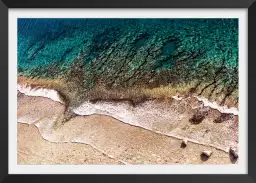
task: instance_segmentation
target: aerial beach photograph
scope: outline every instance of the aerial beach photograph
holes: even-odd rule
[[[233,18],[81,18],[17,18],[17,148],[17,165],[154,165],[237,164],[239,160],[239,74],[238,19]]]

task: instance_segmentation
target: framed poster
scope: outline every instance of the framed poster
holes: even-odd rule
[[[45,175],[39,180],[38,176],[29,176],[23,174],[80,174],[68,177],[59,175],[57,179],[63,181],[77,180],[88,174],[244,174],[231,176],[217,175],[212,176],[198,175],[163,176],[158,178],[167,181],[173,177],[181,180],[192,179],[196,181],[242,181],[253,181],[250,172],[250,164],[247,146],[248,139],[247,74],[248,61],[247,52],[248,13],[250,22],[254,21],[247,8],[254,2],[211,2],[211,7],[203,2],[148,2],[82,2],[75,1],[27,2],[4,2],[2,20],[8,23],[8,31],[1,33],[2,47],[7,49],[7,36],[8,38],[8,74],[8,144],[6,137],[1,138],[8,147],[8,154],[2,155],[3,162],[4,181],[13,181],[17,179],[27,181],[56,181],[49,175]],[[133,175],[139,181],[155,181],[157,177],[145,176]],[[7,62],[3,62],[3,73],[7,68]],[[118,175],[112,180],[122,179]],[[130,175],[127,180],[132,181]]]

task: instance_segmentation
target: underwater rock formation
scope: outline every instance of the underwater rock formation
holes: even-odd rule
[[[79,100],[85,99],[98,100],[108,100],[131,99],[135,103],[156,97],[151,94],[140,91],[162,87],[173,88],[178,91],[183,91],[183,95],[201,95],[222,105],[237,106],[238,102],[238,19],[232,19],[18,19],[18,76],[27,76],[31,78],[61,79],[66,86],[68,92],[58,88],[53,88],[60,90],[64,93],[75,93],[73,97],[67,97],[73,106]],[[105,91],[118,91],[116,96],[111,96]],[[168,92],[156,98],[171,97]],[[126,91],[131,91],[128,95]],[[76,98],[76,102],[72,102]]]

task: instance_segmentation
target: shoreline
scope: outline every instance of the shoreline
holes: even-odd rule
[[[18,84],[17,86],[17,90],[22,93],[28,96],[35,96],[48,98],[54,101],[61,102],[59,103],[65,104],[65,102],[57,91],[53,89],[46,88],[34,87],[34,88],[29,85],[24,85]],[[217,110],[221,113],[232,114],[238,116],[239,114],[239,112],[237,108],[235,107],[228,107],[225,105],[221,106],[216,103],[217,102],[212,102],[210,101],[206,98],[198,96],[192,96],[195,98],[199,101],[202,102],[205,107],[209,106],[211,108]],[[184,98],[177,95],[173,96],[172,95],[172,99],[178,100],[182,100]],[[100,101],[100,100],[98,101],[103,103],[107,101]],[[86,102],[87,101],[83,102],[86,103]]]
[[[180,129],[187,126],[185,119],[181,121],[177,121],[177,119],[174,119],[174,122],[179,125],[178,126],[174,124],[174,126],[173,127],[169,126],[170,127],[174,129],[169,132],[162,131],[162,127],[168,127],[169,122],[167,123],[160,124],[160,126],[155,126],[156,124],[154,123],[150,124],[147,120],[143,123],[143,118],[138,124],[134,123],[133,118],[129,121],[125,120],[123,121],[113,115],[103,114],[105,113],[102,114],[98,112],[79,115],[79,110],[74,113],[78,114],[77,118],[78,117],[84,117],[86,118],[92,116],[101,116],[119,121],[119,123],[123,123],[132,126],[141,128],[152,132],[170,137],[176,138],[180,140],[184,139],[188,139],[190,142],[208,146],[221,150],[227,153],[229,149],[230,146],[235,146],[237,145],[228,143],[230,145],[226,146],[220,146],[215,144],[207,143],[207,139],[205,141],[205,135],[210,135],[205,133],[202,137],[200,137],[201,131],[204,131],[206,124],[202,126],[197,129],[194,129],[193,125],[189,128],[192,128],[194,135],[190,136],[190,138],[188,138],[187,133],[186,131],[182,132]],[[40,117],[38,120],[33,120],[32,116],[31,119],[26,119],[28,115],[25,119],[21,117],[20,116],[18,122],[25,121],[31,123],[35,123],[35,121],[40,121]],[[37,122],[35,124],[38,128],[43,127],[43,129],[48,130],[45,128],[53,128],[48,125],[52,125],[51,122],[44,125],[43,124],[39,126]],[[218,136],[217,134],[212,133],[208,138],[213,138],[210,136],[214,135],[213,137],[217,135]],[[221,138],[219,139],[221,143],[226,143],[226,142]],[[211,131],[214,130],[215,127],[212,125],[208,128],[212,128]],[[71,120],[77,117],[72,117],[67,123]],[[156,119],[159,119],[159,116],[156,116]],[[42,97],[41,101],[44,101],[43,97]],[[169,120],[169,116],[167,116],[168,121]],[[60,103],[59,103],[59,105],[64,105]],[[125,108],[121,108],[122,111]],[[228,129],[225,127],[224,125],[224,129]],[[28,121],[32,120],[32,122]],[[218,134],[218,129],[217,131],[216,131]],[[192,132],[187,131],[190,133]],[[55,104],[52,105],[55,106]],[[91,106],[94,107],[96,106]],[[86,110],[81,110],[84,111]],[[118,115],[118,110],[117,113]],[[197,139],[199,140],[194,140]]]
[[[178,139],[174,137],[160,133],[130,124],[122,122],[110,116],[100,115],[78,116],[73,117],[68,121],[66,123],[55,128],[53,126],[56,119],[62,115],[65,109],[63,104],[43,97],[34,97],[23,95],[19,95],[18,121],[22,122],[29,123],[29,126],[35,126],[42,138],[49,143],[54,142],[57,144],[72,144],[81,143],[81,145],[89,144],[89,145],[110,157],[121,162],[125,162],[128,164],[184,164],[220,164],[225,163],[229,164],[236,163],[231,161],[229,155],[225,149],[219,149],[208,144],[200,145],[188,139],[188,145],[185,149],[180,147],[182,138]],[[210,150],[214,153],[207,161],[203,161],[200,156],[200,153],[205,150]],[[24,145],[30,145],[26,148],[33,148],[37,147],[28,131],[28,137]],[[42,157],[37,157],[37,161],[46,161],[51,164],[48,160],[42,160]],[[32,152],[27,152],[29,157],[35,158]],[[44,108],[41,108],[42,105],[48,106]],[[134,157],[136,159],[130,159],[130,157]],[[80,156],[81,155],[75,155],[75,157]],[[51,148],[53,145],[49,145]],[[58,154],[58,152],[52,152]],[[58,156],[63,156],[59,154]]]

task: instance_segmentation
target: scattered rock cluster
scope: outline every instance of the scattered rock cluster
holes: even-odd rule
[[[230,147],[229,149],[229,153],[232,157],[233,159],[237,159],[238,157],[238,151],[236,147]],[[201,155],[202,160],[204,160],[204,161],[208,159],[212,154],[213,152],[210,150],[206,150],[202,152]],[[183,139],[181,142],[181,147],[183,148],[187,147],[188,143],[188,140],[187,139]]]

